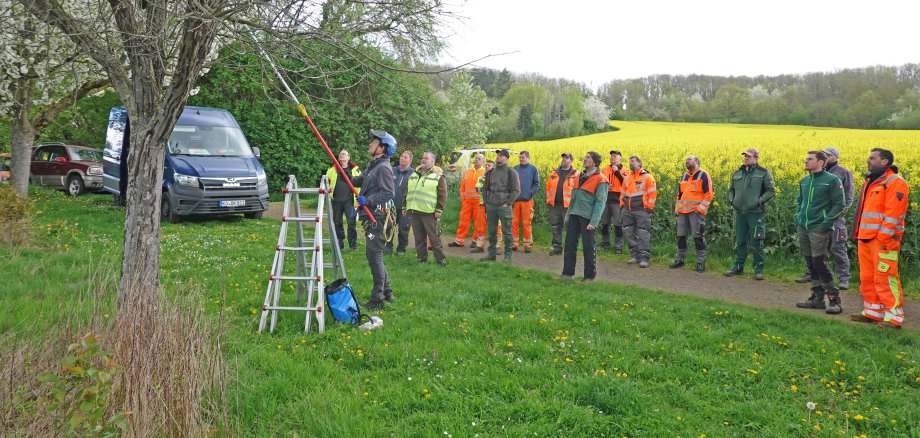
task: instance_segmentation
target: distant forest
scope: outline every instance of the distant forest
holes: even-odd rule
[[[637,79],[615,80],[602,85],[594,95],[609,108],[611,119],[697,122],[783,124],[871,129],[920,129],[920,64],[906,64],[898,67],[880,66],[846,69],[829,73],[815,73],[763,76],[655,75]],[[472,69],[473,81],[492,99],[502,100],[512,85],[526,83],[549,89],[575,89],[587,95],[594,94],[583,85],[562,79],[550,79],[534,75],[515,75],[506,70]]]

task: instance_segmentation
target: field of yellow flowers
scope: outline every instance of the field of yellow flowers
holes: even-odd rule
[[[920,256],[920,132],[915,131],[859,130],[794,126],[645,122],[614,121],[615,131],[585,136],[548,141],[489,145],[531,152],[531,160],[540,170],[544,177],[559,164],[561,152],[569,152],[575,155],[575,166],[579,166],[585,153],[592,150],[599,152],[606,161],[610,150],[621,150],[625,167],[628,156],[637,155],[657,180],[659,192],[657,212],[654,216],[654,234],[658,242],[673,241],[673,204],[678,181],[684,171],[683,164],[687,155],[692,154],[701,158],[703,169],[709,172],[714,181],[716,197],[708,218],[710,242],[729,247],[733,238],[733,214],[727,203],[727,192],[731,173],[741,165],[741,152],[753,146],[761,153],[760,164],[771,170],[776,180],[777,196],[768,206],[768,219],[767,254],[797,254],[797,243],[794,237],[794,213],[798,182],[805,174],[803,163],[807,151],[833,146],[841,151],[840,164],[854,172],[858,192],[862,182],[861,174],[866,171],[866,159],[873,146],[892,150],[901,174],[911,185],[910,203],[905,244],[901,247],[908,276],[920,275],[920,269],[914,267]],[[847,219],[853,219],[851,209]]]

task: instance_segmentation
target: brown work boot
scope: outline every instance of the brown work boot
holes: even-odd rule
[[[854,315],[850,315],[850,320],[856,322],[873,324],[877,322],[876,320],[867,317],[861,314],[852,314]]]

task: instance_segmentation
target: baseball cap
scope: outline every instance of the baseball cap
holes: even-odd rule
[[[822,150],[828,155],[834,155],[834,156],[839,158],[840,156],[839,150],[835,147],[828,147]]]
[[[497,153],[495,154],[505,156],[506,158],[510,158],[510,154],[508,150],[506,149],[501,149],[495,152]]]
[[[612,150],[608,153],[611,154],[615,154],[622,157],[622,153],[618,150]]]
[[[747,155],[752,156],[756,158],[759,158],[759,153],[757,149],[754,148],[750,148],[741,153],[743,154],[741,155]]]
[[[561,156],[562,158],[566,158],[573,159],[573,155],[571,153],[565,152],[566,153],[562,153]]]

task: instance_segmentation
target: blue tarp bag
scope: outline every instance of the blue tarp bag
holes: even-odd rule
[[[334,319],[340,322],[358,325],[362,317],[367,318],[367,316],[361,314],[351,287],[346,278],[341,278],[334,281],[325,287],[326,300],[328,309],[332,312]]]

